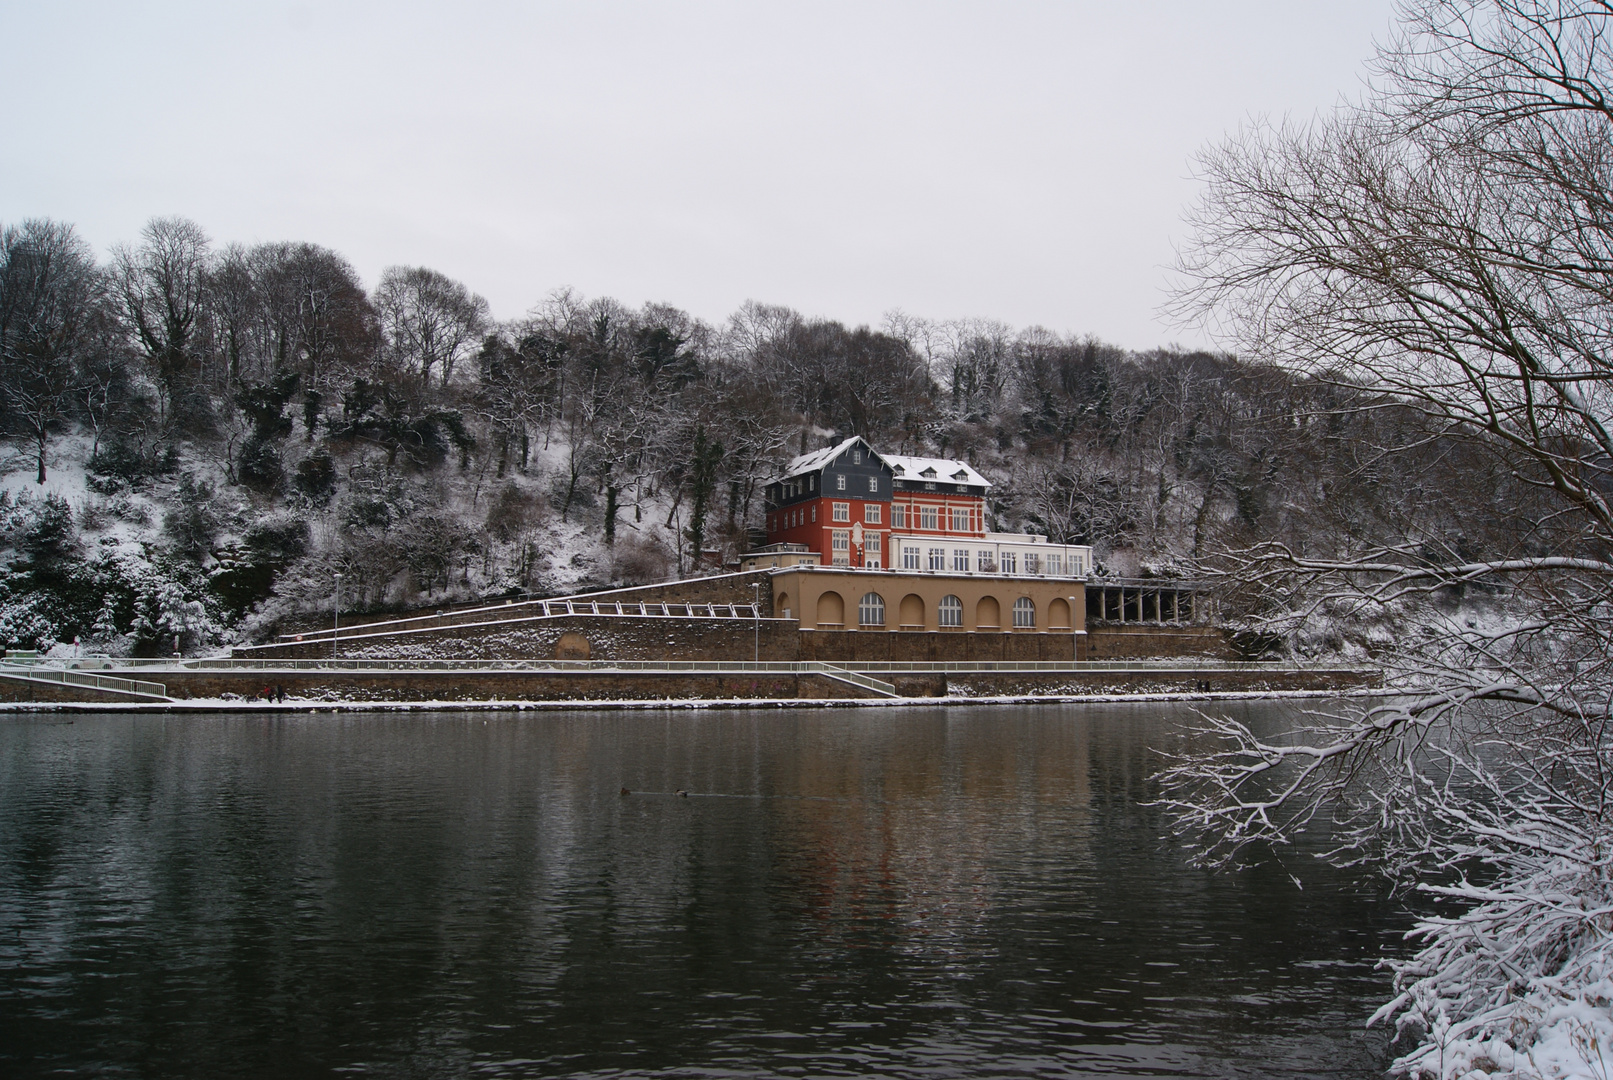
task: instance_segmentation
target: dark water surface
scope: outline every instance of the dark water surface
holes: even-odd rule
[[[1388,987],[1373,963],[1396,944],[1403,921],[1369,878],[1332,872],[1297,853],[1284,865],[1220,876],[1187,868],[1146,801],[1151,752],[1181,712],[1144,706],[728,712],[247,716],[94,716],[0,719],[0,1075],[189,1077],[371,1075],[395,1077],[532,1076],[1375,1076],[1388,1060],[1382,1034],[1361,1027]],[[1281,705],[1242,706],[1280,719]]]

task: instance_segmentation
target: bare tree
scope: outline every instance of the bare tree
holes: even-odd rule
[[[403,369],[416,371],[424,382],[429,382],[434,368],[440,371],[441,385],[448,386],[456,364],[479,344],[489,329],[489,308],[487,302],[460,283],[428,268],[394,266],[385,270],[374,294],[389,349]]]
[[[182,218],[155,218],[142,231],[142,242],[135,249],[123,244],[114,249],[111,278],[128,330],[147,361],[165,407],[165,420],[171,419],[173,410],[187,400],[203,354],[201,337],[210,255],[210,240],[198,224]]]
[[[1478,470],[1458,497],[1497,519],[1482,544],[1467,543],[1413,519],[1367,546],[1346,535],[1304,553],[1275,542],[1232,553],[1224,565],[1268,629],[1287,630],[1312,617],[1373,611],[1423,628],[1401,636],[1391,675],[1405,697],[1376,707],[1320,717],[1304,731],[1264,735],[1230,719],[1212,722],[1165,774],[1167,801],[1208,862],[1227,862],[1254,845],[1279,845],[1319,813],[1340,814],[1352,827],[1341,856],[1375,855],[1427,892],[1467,904],[1464,914],[1424,920],[1421,951],[1396,966],[1397,996],[1381,1012],[1421,1031],[1422,1045],[1397,1064],[1403,1071],[1451,1077],[1501,1053],[1523,1057],[1548,1031],[1550,1010],[1607,977],[1613,933],[1602,914],[1613,891],[1609,715],[1613,692],[1613,437],[1613,192],[1612,7],[1587,0],[1430,0],[1407,5],[1402,36],[1379,56],[1380,90],[1311,128],[1257,128],[1204,155],[1205,198],[1192,217],[1196,239],[1183,255],[1179,313],[1216,320],[1250,352],[1305,371],[1345,393],[1349,409],[1402,413],[1405,441],[1381,447],[1393,457],[1440,445],[1493,468]],[[1508,599],[1509,620],[1490,626],[1452,616],[1436,601],[1477,588]],[[1613,1023],[1583,1031],[1584,1046],[1605,1044]],[[1500,476],[1499,492],[1474,481]]]
[[[86,379],[84,368],[106,337],[97,330],[103,320],[102,279],[91,250],[71,226],[44,220],[33,220],[0,231],[0,387],[10,416],[35,450],[38,484],[47,480],[47,447],[50,433],[71,410]]]
[[[257,246],[248,253],[248,267],[255,289],[257,367],[263,379],[285,368],[300,373],[305,388],[328,396],[347,387],[354,377],[376,377],[380,332],[375,313],[351,264],[337,252],[309,243],[278,243]]]

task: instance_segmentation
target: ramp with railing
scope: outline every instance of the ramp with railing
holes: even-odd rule
[[[0,678],[8,681],[69,687],[104,694],[108,699],[124,700],[169,701],[166,684],[32,664],[0,663]]]
[[[516,604],[482,607],[433,615],[364,623],[338,629],[278,635],[273,643],[259,646],[237,646],[231,654],[246,657],[257,651],[323,642],[358,642],[365,638],[415,635],[453,629],[488,629],[582,616],[607,621],[614,619],[643,619],[743,621],[747,624],[771,618],[762,614],[757,604],[737,604],[559,599],[526,601]]]

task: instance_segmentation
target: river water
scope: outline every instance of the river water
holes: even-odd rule
[[[1190,869],[1147,803],[1153,751],[1187,713],[1176,705],[737,711],[16,717],[0,719],[0,1076],[808,1076],[1376,1076],[1389,1058],[1383,1033],[1362,1026],[1388,989],[1376,960],[1399,947],[1405,920],[1371,877],[1329,870],[1302,851],[1236,875]],[[1262,725],[1280,723],[1285,705],[1228,706]]]

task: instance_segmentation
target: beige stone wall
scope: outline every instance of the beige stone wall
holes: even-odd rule
[[[781,617],[787,607],[792,618],[798,619],[803,630],[971,632],[1023,634],[1069,634],[1085,627],[1084,584],[1078,580],[975,575],[924,574],[903,572],[802,569],[776,571],[772,577],[773,611]],[[859,626],[859,605],[864,595],[871,592],[883,597],[887,619],[882,627]],[[942,599],[951,594],[962,602],[962,625],[956,628],[940,626],[939,609]],[[1035,628],[1016,628],[1013,624],[1014,603],[1023,596],[1032,600],[1036,608]]]

